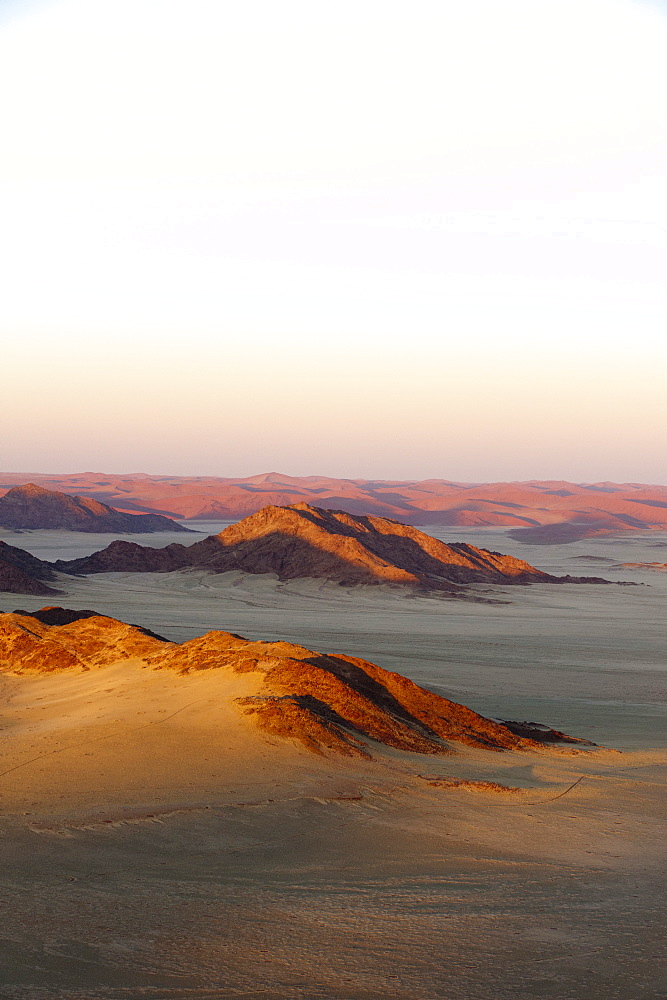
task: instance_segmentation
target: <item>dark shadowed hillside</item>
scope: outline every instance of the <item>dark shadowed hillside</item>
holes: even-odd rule
[[[51,564],[35,557],[23,550],[0,541],[0,592],[37,595],[59,594],[63,592],[48,586],[44,581],[52,581],[57,577]]]

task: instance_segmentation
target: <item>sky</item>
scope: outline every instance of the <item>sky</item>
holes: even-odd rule
[[[238,476],[268,471],[350,477],[667,482],[667,58],[667,0],[404,0],[280,0],[0,0],[0,434],[0,469],[18,472],[93,471]]]

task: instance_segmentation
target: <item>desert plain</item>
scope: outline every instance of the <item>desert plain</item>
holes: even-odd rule
[[[665,563],[667,533],[656,531],[594,537],[562,545],[530,545],[511,540],[506,529],[428,528],[429,533],[514,554],[551,573],[598,576],[635,585],[478,586],[475,601],[401,593],[390,587],[358,588],[237,573],[111,574],[58,580],[58,604],[138,623],[177,643],[216,629],[365,658],[492,718],[541,722],[599,746],[559,745],[499,752],[462,746],[440,757],[378,747],[369,759],[314,753],[298,742],[270,736],[249,725],[230,704],[247,681],[212,671],[180,677],[121,663],[83,673],[2,677],[1,850],[0,997],[7,998],[271,998],[341,1000],[484,1000],[512,998],[652,1000],[667,994],[664,960],[665,765],[667,761],[664,618],[667,575],[648,565]],[[105,546],[114,537],[27,530],[0,536],[44,559],[75,559]],[[2,594],[0,611],[35,610],[54,600]],[[161,546],[175,536],[141,536],[140,543]],[[188,522],[207,536],[225,525]]]

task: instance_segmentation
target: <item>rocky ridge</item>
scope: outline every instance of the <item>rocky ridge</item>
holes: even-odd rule
[[[196,567],[216,573],[237,570],[253,574],[274,573],[281,581],[299,578],[324,579],[347,586],[363,584],[400,584],[424,590],[460,593],[469,583],[518,584],[567,581],[606,582],[596,578],[553,577],[516,558],[464,543],[446,544],[410,526],[386,518],[352,515],[299,503],[285,508],[271,505],[218,533],[188,547],[175,543],[159,549],[119,540],[87,558],[57,562],[53,565],[63,573],[163,572]]]
[[[542,726],[517,733],[507,724],[483,717],[472,710],[418,686],[405,677],[358,658],[337,654],[323,654],[292,643],[251,641],[232,633],[217,630],[181,644],[169,642],[149,630],[92,612],[49,607],[40,611],[0,614],[0,672],[36,675],[61,671],[88,671],[119,663],[160,671],[174,671],[185,678],[199,670],[218,670],[247,675],[252,681],[251,693],[235,700],[239,712],[268,735],[297,742],[314,752],[370,757],[377,745],[424,754],[444,754],[454,751],[453,743],[486,750],[533,750],[548,742],[587,743]]]

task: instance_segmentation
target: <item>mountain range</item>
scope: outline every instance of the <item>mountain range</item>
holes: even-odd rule
[[[563,481],[465,483],[446,480],[393,480],[339,479],[323,476],[295,477],[274,472],[243,478],[156,476],[142,474],[114,475],[93,472],[67,475],[29,475],[38,485],[91,498],[126,512],[159,514],[182,519],[239,520],[269,504],[283,506],[302,502],[350,513],[383,516],[414,525],[450,525],[464,527],[511,527],[516,540],[539,542],[565,542],[602,533],[667,527],[667,486],[634,483],[574,483]],[[0,474],[0,491],[26,481],[27,475]]]

